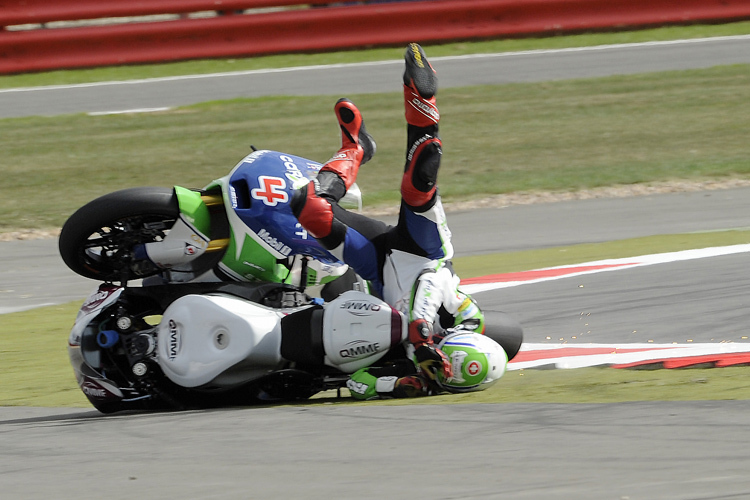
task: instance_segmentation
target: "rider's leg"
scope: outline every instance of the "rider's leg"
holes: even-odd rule
[[[331,204],[339,201],[355,181],[360,166],[371,158],[375,151],[375,142],[367,132],[360,111],[349,99],[342,98],[336,102],[334,109],[341,131],[342,146],[330,160],[324,164],[315,180],[295,192],[291,204],[293,212],[305,229],[316,238],[332,240],[320,242],[327,248],[333,248],[343,239],[344,227],[334,219]]]
[[[361,114],[354,104],[344,98],[336,103],[335,109],[342,133],[342,146],[336,155],[324,165],[315,180],[295,191],[291,203],[292,211],[303,227],[336,257],[349,265],[366,280],[379,280],[379,267],[384,257],[384,236],[388,228],[384,223],[346,210],[339,206],[338,202],[355,180],[360,165],[370,159],[375,150],[375,142],[366,131]]]
[[[438,136],[439,111],[436,105],[437,79],[435,72],[427,60],[423,51],[419,45],[412,42],[405,51],[404,93],[405,116],[407,123],[407,142],[406,163],[401,185],[401,191],[404,202],[418,211],[434,201],[436,194],[437,176],[442,153],[441,142]]]
[[[355,105],[347,99],[343,98],[338,100],[334,108],[341,129],[342,145],[338,152],[321,168],[318,177],[319,188],[317,193],[334,201],[340,200],[355,181],[360,165],[370,160],[375,152],[376,146],[374,140],[367,132],[361,114]]]
[[[410,44],[405,51],[404,92],[405,115],[407,123],[407,138],[406,163],[401,183],[402,207],[398,226],[404,240],[414,242],[421,251],[414,251],[412,243],[404,246],[404,250],[420,254],[433,259],[443,259],[452,257],[452,248],[450,244],[450,235],[437,188],[437,178],[441,160],[442,150],[438,130],[440,115],[436,104],[437,78],[422,49],[416,44]]]
[[[410,360],[405,359],[380,367],[370,367],[361,369],[351,375],[346,384],[352,397],[359,400],[401,398],[426,396],[432,393],[427,381],[423,376],[417,373],[415,366]]]
[[[315,194],[315,183],[311,182],[296,191],[291,202],[292,211],[303,227],[325,248],[335,257],[353,268],[357,274],[366,280],[371,281],[376,295],[380,295],[382,277],[380,273],[386,254],[386,238],[389,228],[384,222],[342,209],[338,204]]]
[[[337,101],[334,110],[340,126],[342,145],[338,152],[322,167],[315,180],[294,193],[291,203],[292,211],[304,228],[328,249],[335,248],[343,241],[346,226],[334,217],[332,205],[338,202],[355,181],[360,165],[370,159],[375,151],[375,142],[367,132],[361,114],[356,106],[349,99],[342,98]]]

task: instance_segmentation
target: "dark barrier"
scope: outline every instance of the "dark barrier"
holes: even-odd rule
[[[9,26],[15,23],[44,23],[57,20],[192,12],[196,10],[218,10],[228,15],[205,18],[182,18],[160,22],[135,22],[113,25],[0,32],[0,74],[69,68],[295,52],[313,52],[349,48],[399,45],[412,41],[423,43],[631,27],[710,21],[714,22],[750,18],[750,0],[448,0],[320,6],[324,1],[309,1],[297,8],[270,12],[244,9],[299,4],[294,0],[157,0],[124,2],[112,0],[17,0],[11,2],[0,0],[0,25]]]

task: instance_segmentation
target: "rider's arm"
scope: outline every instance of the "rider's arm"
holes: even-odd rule
[[[435,344],[433,338],[433,325],[438,319],[438,312],[444,301],[444,295],[452,293],[452,274],[449,269],[442,268],[438,270],[425,272],[420,275],[415,284],[410,306],[409,329],[408,340],[414,348],[414,353],[420,372],[432,382],[436,381],[438,374],[442,374],[446,379],[452,376],[452,367],[449,359]]]
[[[365,367],[352,374],[347,382],[347,387],[350,391],[352,397],[359,400],[382,399],[416,397],[433,394],[425,380],[417,374],[415,366],[408,360],[403,359],[392,362],[382,367]]]

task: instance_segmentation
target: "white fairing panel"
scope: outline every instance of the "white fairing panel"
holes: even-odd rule
[[[323,323],[323,341],[327,365],[335,367],[346,373],[352,373],[359,369],[370,365],[385,355],[388,350],[404,341],[407,333],[405,317],[386,303],[370,295],[356,291],[350,291],[341,295],[326,306]]]
[[[74,325],[69,336],[69,346],[80,346],[82,333],[93,318],[94,318],[106,308],[117,301],[123,291],[123,287],[118,287],[106,285],[101,285],[97,290],[93,291],[83,304],[77,315]]]
[[[280,356],[281,331],[280,326],[280,314],[271,309],[228,295],[217,294],[213,295],[187,295],[172,303],[165,312],[158,328],[158,358],[160,366],[169,379],[183,387],[196,387],[208,384],[219,386],[232,386],[258,377],[277,367],[282,360]]]
[[[209,239],[183,218],[182,214],[172,227],[167,235],[162,241],[146,243],[145,247],[147,255],[152,262],[161,268],[168,269],[175,268],[194,261],[203,254],[208,246]]]

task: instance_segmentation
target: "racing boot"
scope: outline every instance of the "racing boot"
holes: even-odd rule
[[[322,167],[318,175],[318,179],[320,186],[319,195],[329,198],[333,201],[339,201],[346,193],[351,186],[355,182],[360,165],[370,160],[375,153],[376,145],[372,137],[368,134],[361,114],[357,107],[349,99],[343,98],[338,100],[334,108],[340,126],[342,138],[342,145],[338,152]]]
[[[440,119],[439,111],[436,105],[437,81],[436,73],[428,61],[422,48],[417,43],[410,43],[407,47],[405,53],[405,70],[403,75],[405,110],[406,121],[410,125],[422,128],[437,125]]]

